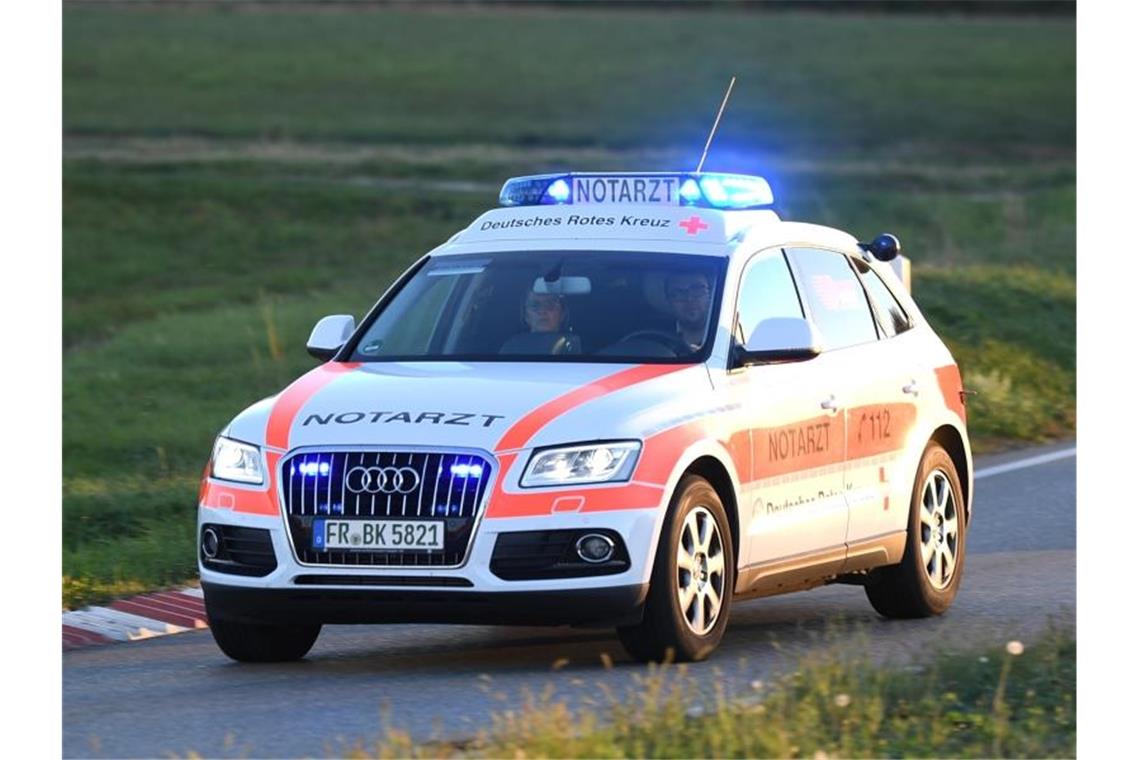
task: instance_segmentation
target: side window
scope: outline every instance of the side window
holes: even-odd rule
[[[817,249],[789,249],[788,254],[797,275],[797,281],[809,311],[809,316],[820,333],[825,351],[874,341],[878,339],[875,321],[864,291],[845,254]]]
[[[751,260],[743,276],[738,299],[738,341],[745,343],[758,323],[766,319],[777,317],[804,317],[803,312],[791,273],[782,252],[777,251],[774,255],[761,254]]]
[[[884,336],[889,338],[906,331],[912,326],[910,318],[878,274],[863,262],[857,262],[857,267],[864,285],[876,310],[879,324]]]

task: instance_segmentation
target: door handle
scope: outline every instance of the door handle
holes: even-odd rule
[[[831,395],[820,403],[821,408],[835,413],[838,410],[839,406],[835,396]]]
[[[916,380],[912,379],[910,382],[903,386],[902,391],[907,394],[918,396],[919,392],[919,386]]]

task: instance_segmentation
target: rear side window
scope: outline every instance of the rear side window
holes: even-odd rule
[[[878,316],[878,320],[884,336],[889,338],[906,331],[912,326],[911,320],[901,305],[877,273],[863,262],[857,263],[861,278],[874,306]]]
[[[763,320],[778,317],[804,317],[803,310],[788,265],[782,252],[777,251],[774,255],[759,255],[750,262],[741,283],[738,304],[738,339],[743,345],[747,342],[756,326]]]
[[[796,273],[800,291],[808,308],[809,316],[821,334],[824,350],[833,350],[878,340],[878,332],[866,295],[845,254],[837,252],[806,248],[789,250],[788,255]]]

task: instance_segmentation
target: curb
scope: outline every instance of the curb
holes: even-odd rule
[[[79,610],[64,612],[62,618],[62,647],[67,650],[124,641],[132,641],[208,628],[201,589],[194,587],[187,587],[181,589],[152,593],[114,601],[104,607],[89,607]]]

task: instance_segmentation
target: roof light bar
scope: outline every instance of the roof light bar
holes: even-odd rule
[[[762,177],[746,175],[718,173],[567,173],[527,176],[508,179],[500,192],[500,203],[504,206],[628,204],[652,204],[714,208],[727,210],[769,208],[775,203],[770,184]]]

